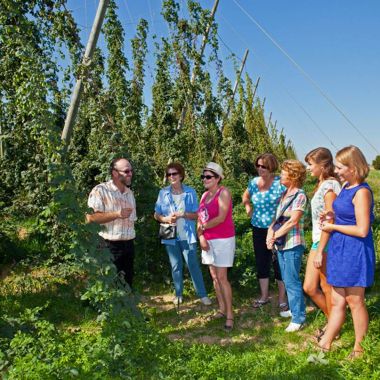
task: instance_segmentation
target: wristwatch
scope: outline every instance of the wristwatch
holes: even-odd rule
[[[204,224],[200,224],[202,225],[200,226],[202,231],[205,231],[205,225]]]

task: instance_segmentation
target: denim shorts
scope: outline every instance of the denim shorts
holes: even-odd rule
[[[317,249],[319,245],[319,241],[317,242],[313,242],[311,248],[311,250],[317,250]],[[327,253],[328,247],[328,243],[324,249],[323,253]]]

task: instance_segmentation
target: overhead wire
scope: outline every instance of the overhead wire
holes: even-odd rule
[[[371,146],[376,153],[379,154],[379,152],[377,149],[355,124],[351,121],[344,111],[340,109],[332,99],[318,84],[289,54],[253,17],[237,0],[232,0],[240,9],[260,30],[285,56],[296,68],[315,88],[335,110],[339,113],[354,130],[366,141],[369,146]]]
[[[281,80],[278,80],[280,87],[302,111],[314,125],[318,130],[337,151],[338,149],[334,143],[328,135],[320,126],[306,109],[305,107],[300,104],[297,100],[295,96],[289,91]],[[220,15],[234,33],[241,41],[245,46],[251,45],[244,39],[224,16],[219,12]],[[255,58],[265,66],[269,67],[269,65],[262,60],[258,55],[254,55]]]

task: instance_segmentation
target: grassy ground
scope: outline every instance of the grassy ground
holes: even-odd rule
[[[3,267],[0,284],[0,375],[5,379],[187,379],[380,379],[380,267],[377,271],[375,284],[366,294],[370,320],[369,332],[364,342],[365,356],[354,361],[346,360],[354,341],[352,320],[349,314],[342,330],[340,339],[335,342],[332,351],[326,354],[320,353],[315,347],[313,337],[316,330],[325,324],[325,317],[308,302],[306,327],[297,333],[284,332],[289,320],[279,317],[278,302],[273,285],[271,291],[271,303],[259,309],[252,309],[252,300],[258,296],[255,277],[248,277],[242,283],[239,268],[234,268],[232,279],[234,298],[235,326],[231,332],[223,331],[224,319],[212,319],[216,309],[215,295],[211,294],[213,305],[208,307],[201,305],[194,295],[190,281],[185,281],[185,302],[177,309],[171,302],[173,295],[170,284],[144,284],[139,280],[136,298],[145,320],[136,320],[121,313],[117,320],[98,320],[98,312],[79,299],[86,278],[79,270],[67,270],[64,266],[53,268],[35,264],[42,261],[30,259],[25,263]],[[379,199],[380,172],[371,172],[369,180],[375,194],[375,199]],[[246,251],[250,238],[246,236],[240,243]],[[207,287],[211,289],[210,279],[205,272]],[[379,234],[375,233],[377,247],[380,243]]]

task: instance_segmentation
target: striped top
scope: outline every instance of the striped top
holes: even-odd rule
[[[100,184],[94,187],[91,192],[88,199],[88,207],[93,209],[94,212],[112,212],[121,210],[123,208],[132,208],[132,212],[128,219],[119,218],[107,223],[101,224],[103,228],[99,235],[107,240],[118,241],[130,240],[135,238],[135,234],[134,223],[137,219],[136,212],[136,204],[133,192],[127,188],[125,192],[121,193],[111,179],[110,181]]]

